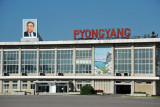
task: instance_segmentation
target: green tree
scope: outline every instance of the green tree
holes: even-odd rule
[[[82,87],[81,90],[80,94],[83,95],[90,95],[95,94],[94,88],[92,86],[88,86],[86,85]]]

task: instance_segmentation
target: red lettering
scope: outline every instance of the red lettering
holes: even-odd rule
[[[74,30],[74,40],[76,37],[76,35],[79,35],[79,30]]]
[[[121,32],[119,28],[117,28],[117,36],[118,38],[120,33],[121,37],[123,37],[123,29],[122,27]]]
[[[102,29],[100,29],[99,32],[99,37],[102,38],[104,37],[104,33],[100,33],[105,31]]]
[[[80,29],[81,37],[82,39],[83,37],[83,33],[84,35],[85,30],[81,31]]]
[[[109,38],[109,34],[110,30],[109,28],[107,32],[107,29],[105,29],[107,36],[107,38]]]
[[[116,34],[114,29],[112,29],[111,32],[110,37],[114,36],[115,38],[116,36]]]
[[[86,30],[85,32],[85,36],[86,38],[90,38],[91,34],[91,31],[90,30]],[[89,35],[87,37],[87,33],[88,31]]]
[[[94,35],[97,39],[98,37],[98,29],[96,29],[96,33],[92,28],[92,38],[94,38]]]
[[[128,37],[131,35],[131,30],[128,28],[126,28],[124,32],[124,34],[127,38]],[[126,32],[129,31],[128,33]],[[127,33],[127,34],[126,35],[126,33]]]

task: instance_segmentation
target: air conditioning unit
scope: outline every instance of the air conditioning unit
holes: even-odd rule
[[[27,76],[27,73],[22,73],[22,76]]]
[[[116,76],[121,76],[121,73],[115,73]]]
[[[40,73],[40,76],[45,76],[45,73]]]
[[[124,76],[130,76],[130,73],[124,73]]]
[[[63,76],[63,73],[58,73],[58,76]]]
[[[4,76],[9,76],[9,73],[4,73]]]

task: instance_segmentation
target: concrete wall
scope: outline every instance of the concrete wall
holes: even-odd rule
[[[136,83],[136,80],[135,82],[135,88],[134,92],[146,92],[146,94],[153,95],[154,95],[154,91],[153,91],[155,87],[154,86],[153,81],[150,81],[153,83],[149,84],[146,84],[147,81],[142,81],[142,83],[140,84]]]
[[[113,90],[114,84],[112,83],[115,83],[111,81],[113,80],[95,80],[95,85],[94,89],[97,90],[103,90],[104,93],[112,93],[113,95],[114,91],[113,92],[114,88]]]

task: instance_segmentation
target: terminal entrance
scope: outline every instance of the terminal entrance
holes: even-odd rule
[[[42,94],[43,93],[68,93],[69,92],[69,88],[70,86],[69,81],[35,81],[35,92],[38,93]]]
[[[60,84],[57,84],[56,88],[56,92],[59,93],[67,93],[67,84],[63,83],[58,83]]]
[[[38,92],[49,92],[49,84],[47,83],[40,83],[38,86]]]
[[[130,94],[131,92],[131,85],[116,85],[115,89],[116,87],[116,94]]]

